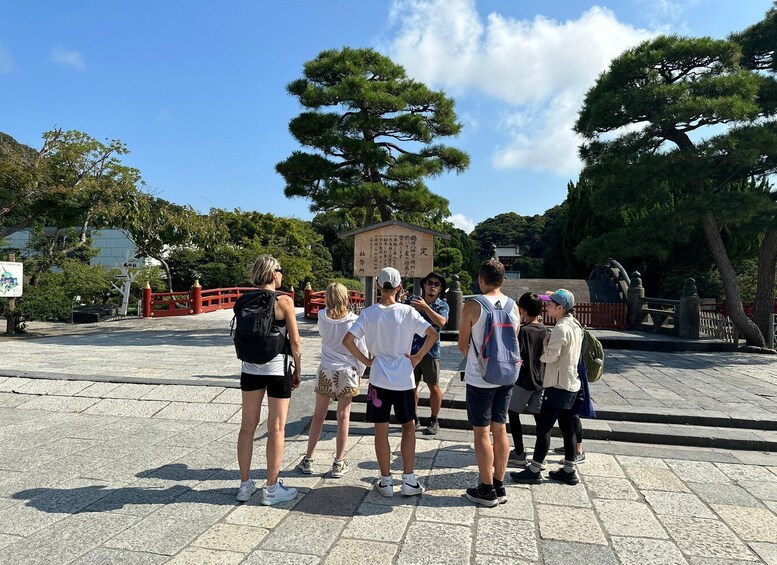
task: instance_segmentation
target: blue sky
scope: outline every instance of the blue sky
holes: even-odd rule
[[[148,189],[161,197],[205,211],[212,207],[246,209],[309,219],[308,201],[283,197],[283,182],[273,167],[298,147],[287,131],[288,121],[301,110],[284,85],[300,76],[303,63],[327,48],[374,47],[406,67],[411,76],[454,96],[464,129],[460,137],[444,140],[471,153],[472,165],[463,175],[447,175],[430,181],[431,189],[449,199],[454,222],[468,230],[477,222],[503,212],[538,214],[564,200],[567,182],[578,177],[577,140],[570,130],[584,93],[618,52],[660,32],[721,37],[759,21],[772,4],[771,0],[623,0],[599,1],[457,0],[215,1],[60,2],[53,0],[30,2],[0,0],[0,130],[31,146],[39,146],[41,133],[54,127],[82,130],[97,138],[121,138],[132,152],[125,161],[140,169]]]

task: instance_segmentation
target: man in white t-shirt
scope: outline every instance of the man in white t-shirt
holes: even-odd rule
[[[413,370],[437,341],[437,332],[413,307],[397,302],[396,297],[401,287],[401,275],[396,269],[388,267],[381,270],[377,278],[381,291],[380,302],[363,310],[344,338],[343,344],[357,360],[370,368],[367,410],[367,420],[375,424],[375,449],[381,475],[376,484],[377,490],[385,497],[393,496],[393,484],[390,468],[389,422],[392,405],[397,422],[402,425],[401,451],[403,466],[403,479],[400,493],[405,496],[420,495],[424,490],[414,476],[415,440],[415,382]],[[425,335],[425,342],[417,353],[410,355],[414,334]],[[364,336],[366,345],[373,359],[366,357],[358,348],[355,341]]]
[[[467,489],[466,496],[469,500],[488,507],[492,507],[507,501],[504,480],[510,449],[506,426],[508,410],[514,385],[501,386],[488,383],[483,378],[483,371],[474,349],[470,345],[470,341],[480,346],[484,339],[485,322],[487,313],[476,300],[468,300],[463,307],[458,343],[458,349],[467,359],[465,370],[466,402],[469,422],[473,426],[475,451],[481,481],[478,487]],[[478,281],[485,300],[497,308],[506,305],[509,298],[500,291],[505,277],[504,265],[496,259],[490,259],[481,263]],[[508,316],[517,334],[520,324],[520,316],[515,305]],[[489,435],[493,434],[493,446]]]

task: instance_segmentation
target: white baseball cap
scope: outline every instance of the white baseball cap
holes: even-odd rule
[[[394,268],[390,267],[386,267],[381,270],[377,278],[379,286],[382,288],[385,286],[385,283],[390,283],[392,288],[400,287],[401,281],[401,276],[398,270]]]

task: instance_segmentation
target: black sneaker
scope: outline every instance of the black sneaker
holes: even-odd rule
[[[513,482],[520,484],[540,484],[542,481],[542,477],[540,472],[534,472],[528,467],[523,470],[519,472],[511,472],[510,476]]]
[[[565,453],[565,449],[563,445],[553,449],[553,451],[554,453],[563,454]]]
[[[468,500],[487,507],[496,507],[499,503],[496,491],[492,486],[488,491],[482,484],[476,488],[468,488],[465,495]]]
[[[556,481],[562,482],[569,485],[576,485],[579,483],[579,479],[578,475],[576,471],[568,472],[563,469],[562,467],[557,470],[549,472],[549,478]]]
[[[425,436],[426,435],[436,435],[439,431],[439,423],[437,419],[434,420],[430,422],[430,423],[424,431]]]
[[[498,486],[500,487],[495,486],[494,489],[496,493],[498,502],[500,504],[504,504],[508,501],[506,493],[506,488],[503,486]]]

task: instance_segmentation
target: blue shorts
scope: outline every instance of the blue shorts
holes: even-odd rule
[[[386,423],[390,422],[391,410],[393,406],[397,424],[404,424],[415,420],[416,416],[415,401],[415,389],[404,390],[402,391],[391,390],[369,385],[367,397],[366,418],[368,422],[375,423]]]
[[[509,385],[492,388],[485,388],[477,387],[467,384],[466,389],[466,400],[468,419],[471,426],[482,427],[488,426],[492,423],[506,424],[508,410],[513,390],[513,385]]]

